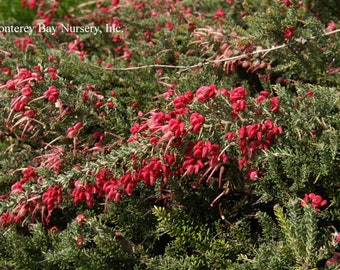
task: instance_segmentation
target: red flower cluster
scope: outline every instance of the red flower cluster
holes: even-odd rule
[[[25,37],[19,37],[15,39],[14,43],[20,50],[25,51],[29,46],[33,46],[33,40],[32,38],[28,36],[23,36]]]
[[[48,216],[46,217],[46,221],[48,224],[53,210],[62,202],[62,188],[58,186],[51,186],[53,187],[48,187],[47,191],[46,191],[42,194],[43,204],[46,205],[48,212]]]
[[[19,69],[17,74],[13,78],[8,80],[5,85],[0,86],[0,89],[7,88],[10,92],[17,90],[20,95],[12,98],[11,102],[11,106],[12,112],[15,111],[20,112],[24,115],[31,117],[35,114],[34,109],[29,112],[25,112],[26,106],[28,104],[31,97],[33,93],[30,83],[32,81],[42,81],[42,76],[37,73],[30,71],[26,69]],[[21,87],[21,89],[17,89]]]
[[[121,198],[121,193],[118,191],[122,190],[123,185],[120,180],[121,179],[114,178],[104,183],[103,187],[103,191],[107,194],[107,200],[114,200],[115,202],[119,202]]]
[[[70,185],[72,199],[74,204],[85,203],[88,207],[93,208],[97,200],[105,201],[105,207],[109,201],[119,202],[123,194],[130,196],[139,183],[146,185],[155,186],[157,181],[161,181],[161,188],[168,183],[170,178],[188,175],[195,179],[198,186],[203,179],[209,183],[213,178],[222,186],[224,167],[231,162],[238,162],[239,169],[246,179],[257,180],[262,173],[252,165],[253,155],[261,150],[266,151],[274,142],[277,136],[283,132],[281,127],[276,125],[273,120],[267,119],[268,115],[279,110],[280,101],[276,96],[269,99],[270,95],[267,91],[260,92],[260,96],[252,100],[244,88],[240,86],[230,90],[222,89],[218,90],[215,84],[199,87],[195,93],[188,91],[174,98],[169,111],[158,111],[154,110],[148,113],[137,113],[144,120],[131,126],[131,136],[128,142],[134,150],[141,145],[158,153],[147,158],[139,153],[131,152],[130,161],[122,165],[123,169],[115,174],[107,168],[99,169],[97,173],[89,172],[88,177],[94,176],[93,181],[79,179]],[[2,216],[2,223],[17,222],[29,215],[33,218],[38,210],[42,213],[42,221],[48,223],[53,210],[65,201],[63,197],[64,188],[54,185],[28,199],[24,199],[16,208]],[[34,160],[40,164],[39,168],[48,168],[57,175],[65,159],[64,151],[56,146],[48,145],[52,148],[52,152],[37,156]],[[12,193],[22,197],[26,190],[25,182],[36,179],[38,184],[42,183],[42,178],[37,176],[33,167],[23,170],[23,179],[12,186]],[[79,132],[84,125],[80,121],[67,129],[65,137],[73,139],[75,158]],[[95,147],[83,149],[82,153],[89,151],[103,151],[105,134],[96,130],[92,139],[96,140]],[[99,92],[93,92],[94,86],[88,84],[86,93],[91,95],[85,96],[85,102],[94,96],[93,104],[102,103],[104,96]],[[216,129],[216,134],[225,133],[225,140],[200,139],[200,136],[206,136],[205,122],[207,127]],[[59,93],[56,87],[52,86],[43,95],[50,102],[57,102]],[[247,115],[248,111],[255,114],[258,119],[259,123],[245,123],[243,117]],[[25,85],[21,90],[21,95],[28,98],[33,94],[29,85]],[[223,116],[230,125],[223,126]],[[221,110],[215,110],[215,106],[220,106],[224,104]],[[47,210],[49,215],[44,217]],[[267,108],[262,111],[262,106]],[[18,86],[14,83],[14,89]]]
[[[270,95],[271,94],[267,91],[260,91],[260,95],[256,98],[254,100],[255,102],[260,103],[261,103],[267,99]]]
[[[228,156],[224,153],[220,153],[220,148],[218,144],[214,144],[209,141],[204,142],[200,140],[195,145],[191,144],[187,147],[186,151],[185,159],[179,171],[181,175],[184,173],[190,175],[194,174],[199,175],[204,168],[206,169],[201,179],[206,176],[208,176],[206,181],[209,182],[211,178],[215,171],[224,164],[228,162]]]
[[[55,172],[56,176],[57,175],[62,167],[62,164],[65,158],[64,153],[66,152],[60,147],[56,146],[52,146],[52,151],[35,157],[34,160],[35,161],[40,163],[40,168],[46,168],[50,170]]]
[[[240,100],[242,100],[248,95],[244,88],[245,87],[239,86],[241,87],[237,87],[228,92],[227,95],[229,95],[229,99],[232,104]]]
[[[97,192],[97,190],[96,186],[90,183],[84,183],[80,180],[77,180],[74,184],[75,186],[72,193],[72,197],[74,198],[74,203],[77,204],[85,200],[88,206],[88,207],[92,208],[94,205],[94,194],[98,193]]]
[[[198,133],[200,130],[202,126],[205,121],[205,120],[204,116],[198,113],[193,113],[190,117],[190,121],[192,130],[194,133]]]
[[[12,185],[11,190],[11,194],[19,194],[25,191],[23,185],[27,182],[34,180],[36,177],[35,171],[34,167],[30,166],[29,166],[26,168],[22,169],[22,173],[23,177],[17,182]]]
[[[264,123],[260,123],[243,126],[237,131],[239,139],[237,141],[240,147],[242,154],[248,156],[248,158],[251,158],[253,153],[257,150],[260,149],[268,150],[275,138],[275,134],[282,134],[282,127],[275,126],[271,120],[265,120]]]
[[[168,170],[166,165],[161,163],[161,162],[158,158],[152,157],[151,158],[149,162],[147,160],[143,160],[142,165],[142,167],[139,172],[139,175],[144,184],[154,186],[156,180],[163,177],[163,181],[166,185],[168,174]]]
[[[188,104],[193,101],[194,96],[192,92],[188,91],[182,95],[180,95],[173,100],[174,105],[176,109],[184,108]]]
[[[54,80],[57,78],[57,74],[58,70],[56,68],[50,67],[48,68],[48,72],[49,74],[51,79]]]
[[[207,121],[205,116],[196,112],[191,112],[191,106],[196,104],[207,103],[211,106],[218,100],[219,96],[228,97],[231,104],[231,115],[238,119],[239,113],[244,111],[247,106],[247,100],[248,94],[243,87],[237,87],[229,91],[224,89],[218,90],[216,85],[201,86],[194,94],[189,91],[182,95],[175,97],[173,101],[174,110],[166,113],[152,111],[149,119],[142,122],[134,124],[131,129],[132,136],[129,141],[137,141],[139,135],[144,138],[149,138],[151,144],[158,146],[164,141],[169,142],[162,147],[165,155],[170,147],[182,147],[184,140],[188,134],[200,132],[203,124]],[[226,153],[221,152],[219,144],[208,141],[198,140],[200,141],[189,143],[185,150],[184,160],[177,163],[173,166],[163,165],[168,163],[161,160],[152,158],[151,164],[156,168],[156,172],[150,168],[148,162],[143,161],[143,169],[140,170],[136,169],[137,173],[143,172],[144,183],[153,185],[155,179],[163,179],[167,173],[172,173],[175,175],[190,175],[195,174],[201,178],[206,177],[209,182],[213,174],[224,164],[230,160]],[[272,120],[267,119],[259,123],[243,125],[235,132],[231,131],[226,133],[225,137],[231,144],[234,140],[241,153],[238,159],[239,169],[242,170],[246,166],[246,178],[253,180],[257,180],[260,174],[257,168],[250,167],[252,158],[254,153],[260,150],[267,150],[274,142],[277,135],[282,134],[282,127],[275,125]],[[273,97],[264,105],[269,107],[270,111],[275,112],[279,111],[280,101],[277,97]],[[261,91],[260,96],[254,99],[255,103],[263,103],[271,94],[266,91]],[[185,125],[187,120],[191,126],[187,129]],[[262,113],[257,107],[257,111],[260,117]],[[145,181],[145,175],[148,176]],[[176,144],[173,143],[177,139]]]
[[[51,211],[52,210],[59,204],[62,202],[62,188],[58,186],[51,186],[53,187],[48,187],[47,191],[43,193],[42,197],[43,199],[43,203],[47,206],[47,210]]]
[[[311,194],[306,194],[305,193],[304,198],[301,202],[301,206],[303,206],[307,204],[311,204],[314,209],[318,212],[320,211],[320,207],[322,207],[326,205],[327,204],[327,200],[325,200],[319,195],[314,194],[316,193],[309,193]]]
[[[143,137],[148,137],[151,144],[159,146],[164,142],[168,142],[168,147],[176,139],[180,139],[187,131],[185,127],[185,124],[175,112],[166,113],[162,112],[151,111],[151,118],[145,121],[140,124],[134,124],[130,130],[134,136],[129,139],[129,142],[134,142],[140,133]]]
[[[197,90],[195,95],[198,101],[203,103],[204,102],[205,102],[211,98],[212,98],[216,95],[217,91],[217,89],[216,85],[213,84],[209,86],[202,86]]]
[[[226,133],[225,138],[229,141],[235,140],[238,145],[241,152],[241,156],[239,160],[239,169],[242,170],[244,165],[248,165],[250,160],[255,152],[259,150],[268,150],[273,143],[275,139],[277,134],[282,134],[283,131],[281,126],[277,126],[270,120],[266,120],[262,123],[260,123],[245,125],[239,128],[236,135],[234,132],[230,132]],[[252,176],[251,178],[255,179],[254,172],[248,176]]]
[[[227,94],[232,105],[232,110],[231,114],[236,118],[239,112],[243,112],[245,110],[247,103],[245,99],[245,98],[247,95],[247,93],[243,87],[238,87],[228,92],[227,93]]]
[[[59,92],[56,86],[50,86],[46,92],[45,90],[44,97],[49,101],[47,102],[54,103],[56,102],[58,97],[59,97]]]
[[[20,90],[22,91],[20,91],[22,95],[28,97],[32,96],[33,93],[30,85],[29,84],[25,84],[25,86]]]
[[[106,196],[106,204],[108,200],[114,200],[115,202],[119,202],[121,197],[121,193],[120,193],[124,188],[124,186],[120,179],[118,178],[113,177],[113,173],[107,168],[103,169],[100,169],[98,173],[96,175],[96,190],[99,198]]]

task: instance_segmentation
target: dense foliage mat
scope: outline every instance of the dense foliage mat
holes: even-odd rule
[[[61,1],[24,0],[1,2],[0,27],[0,260],[2,269],[316,269],[340,269],[340,220],[340,166],[339,143],[340,112],[339,5],[336,1],[258,0],[196,1],[145,1],[137,0],[87,1]]]

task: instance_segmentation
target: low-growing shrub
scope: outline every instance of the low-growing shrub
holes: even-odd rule
[[[191,2],[169,1],[103,1],[79,3],[50,1],[22,1],[22,9],[3,15],[9,28],[14,18],[20,24],[33,27],[31,33],[2,32],[0,38],[0,150],[0,198],[1,264],[6,269],[310,269],[339,268],[339,175],[339,72],[338,5],[319,1],[228,1]],[[28,10],[36,14],[33,21],[17,15]],[[62,30],[65,25],[81,27],[72,34]],[[94,27],[98,32],[85,33],[83,26]],[[57,28],[55,33],[42,30],[52,26]]]

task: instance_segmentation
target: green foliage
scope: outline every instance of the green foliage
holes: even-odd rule
[[[148,269],[230,269],[237,266],[234,262],[237,258],[237,254],[250,252],[252,244],[249,238],[249,225],[244,221],[240,221],[239,224],[231,226],[226,230],[224,223],[219,221],[209,226],[206,224],[199,224],[195,223],[195,218],[189,215],[179,208],[175,208],[169,211],[162,207],[154,207],[154,213],[158,219],[157,231],[160,236],[168,235],[172,238],[165,250],[165,254],[154,258],[147,263]]]
[[[322,194],[332,194],[331,197],[338,201],[339,191],[336,183],[339,176],[339,152],[338,148],[340,140],[338,131],[340,123],[338,115],[339,113],[339,91],[334,88],[322,87],[309,85],[302,88],[298,85],[294,91],[277,86],[274,88],[279,96],[288,103],[282,105],[285,109],[281,111],[282,119],[280,120],[284,125],[285,132],[279,144],[266,154],[265,162],[267,167],[267,172],[257,186],[258,192],[264,200],[271,198],[286,200],[286,194],[295,194],[295,196],[300,196],[309,191],[314,190]],[[315,94],[311,97],[307,97],[307,91],[311,91]]]
[[[261,267],[265,269],[319,269],[324,259],[330,258],[333,247],[324,245],[323,232],[319,230],[318,226],[319,222],[318,213],[311,206],[307,205],[301,208],[299,200],[290,200],[287,204],[287,208],[285,209],[278,205],[274,205],[274,211],[275,219],[271,217],[265,212],[258,212],[257,217],[263,229],[262,233],[263,237],[262,242],[256,252],[256,254],[251,260],[247,257],[240,257],[245,263],[242,269],[257,269]],[[269,229],[274,231],[271,235]]]
[[[33,20],[35,13],[34,11],[26,9],[22,9],[21,6],[21,0],[3,0],[5,1],[1,1],[0,6],[0,19],[1,25],[9,25],[14,22],[19,24],[20,25],[30,24]]]

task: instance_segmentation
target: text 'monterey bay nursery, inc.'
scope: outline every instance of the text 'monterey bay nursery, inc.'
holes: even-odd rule
[[[64,33],[91,34],[95,35],[103,33],[103,31],[109,33],[118,32],[122,32],[121,27],[114,25],[107,24],[103,27],[99,26],[91,26],[87,25],[79,26],[72,26],[68,24],[62,24],[62,23],[55,26],[49,25],[48,27],[44,24],[38,24],[34,26],[30,26],[8,25],[0,25],[0,32],[11,33],[25,33],[31,35],[34,31],[39,33],[54,34],[60,32]]]

